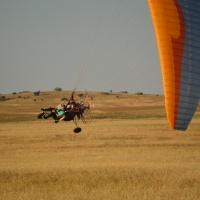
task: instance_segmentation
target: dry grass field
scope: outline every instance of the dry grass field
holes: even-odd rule
[[[73,131],[74,126],[73,122],[61,122],[56,125],[52,119],[40,120],[36,118],[41,107],[55,106],[65,97],[69,97],[71,93],[63,92],[41,92],[40,96],[35,96],[31,92],[5,95],[9,100],[0,102],[0,200],[7,200],[92,200],[196,200],[200,199],[200,124],[199,109],[196,113],[187,131],[176,131],[169,128],[165,114],[163,96],[153,95],[139,95],[120,93],[93,93],[94,98],[93,121],[89,124],[79,124],[82,129],[82,133],[76,134]],[[76,97],[82,92],[77,92]]]

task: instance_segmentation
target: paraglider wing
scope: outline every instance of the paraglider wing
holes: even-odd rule
[[[171,128],[181,130],[186,130],[197,108],[200,95],[200,1],[194,0],[148,0],[150,10],[154,26],[160,59],[163,81],[167,117]]]

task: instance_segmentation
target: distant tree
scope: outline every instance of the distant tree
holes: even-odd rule
[[[138,92],[134,94],[140,95],[144,95],[143,94],[142,92]]]
[[[35,97],[36,96],[39,96],[40,92],[41,91],[36,91],[38,92],[34,92]]]
[[[62,88],[58,87],[56,87],[55,89],[54,87],[54,91],[62,91]]]
[[[6,101],[6,97],[4,96],[0,96],[0,101]]]
[[[127,94],[129,92],[125,91],[121,91],[121,93],[126,93]]]
[[[77,95],[81,98],[84,97],[84,94],[79,94]]]

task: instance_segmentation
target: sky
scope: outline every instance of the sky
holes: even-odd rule
[[[70,91],[75,89],[79,91],[110,91],[117,92],[126,91],[130,93],[142,92],[145,94],[163,94],[162,78],[158,53],[152,21],[147,0],[33,0],[0,0],[0,94],[7,94],[15,92],[32,91],[52,91],[57,87]]]

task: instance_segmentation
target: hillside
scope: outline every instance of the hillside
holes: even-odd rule
[[[121,112],[131,112],[139,110],[149,110],[160,109],[164,110],[164,100],[162,95],[142,95],[123,93],[116,93],[96,92],[92,92],[88,94],[93,97],[93,113],[98,113]],[[40,112],[40,107],[53,107],[57,105],[61,102],[63,98],[69,98],[72,92],[69,91],[53,91],[49,92],[40,92],[39,96],[35,96],[33,92],[25,92],[14,94],[8,94],[4,95],[8,100],[4,101],[0,101],[0,117],[28,116],[33,116]],[[79,96],[85,92],[81,91],[77,91],[73,97],[78,100],[81,98]]]

